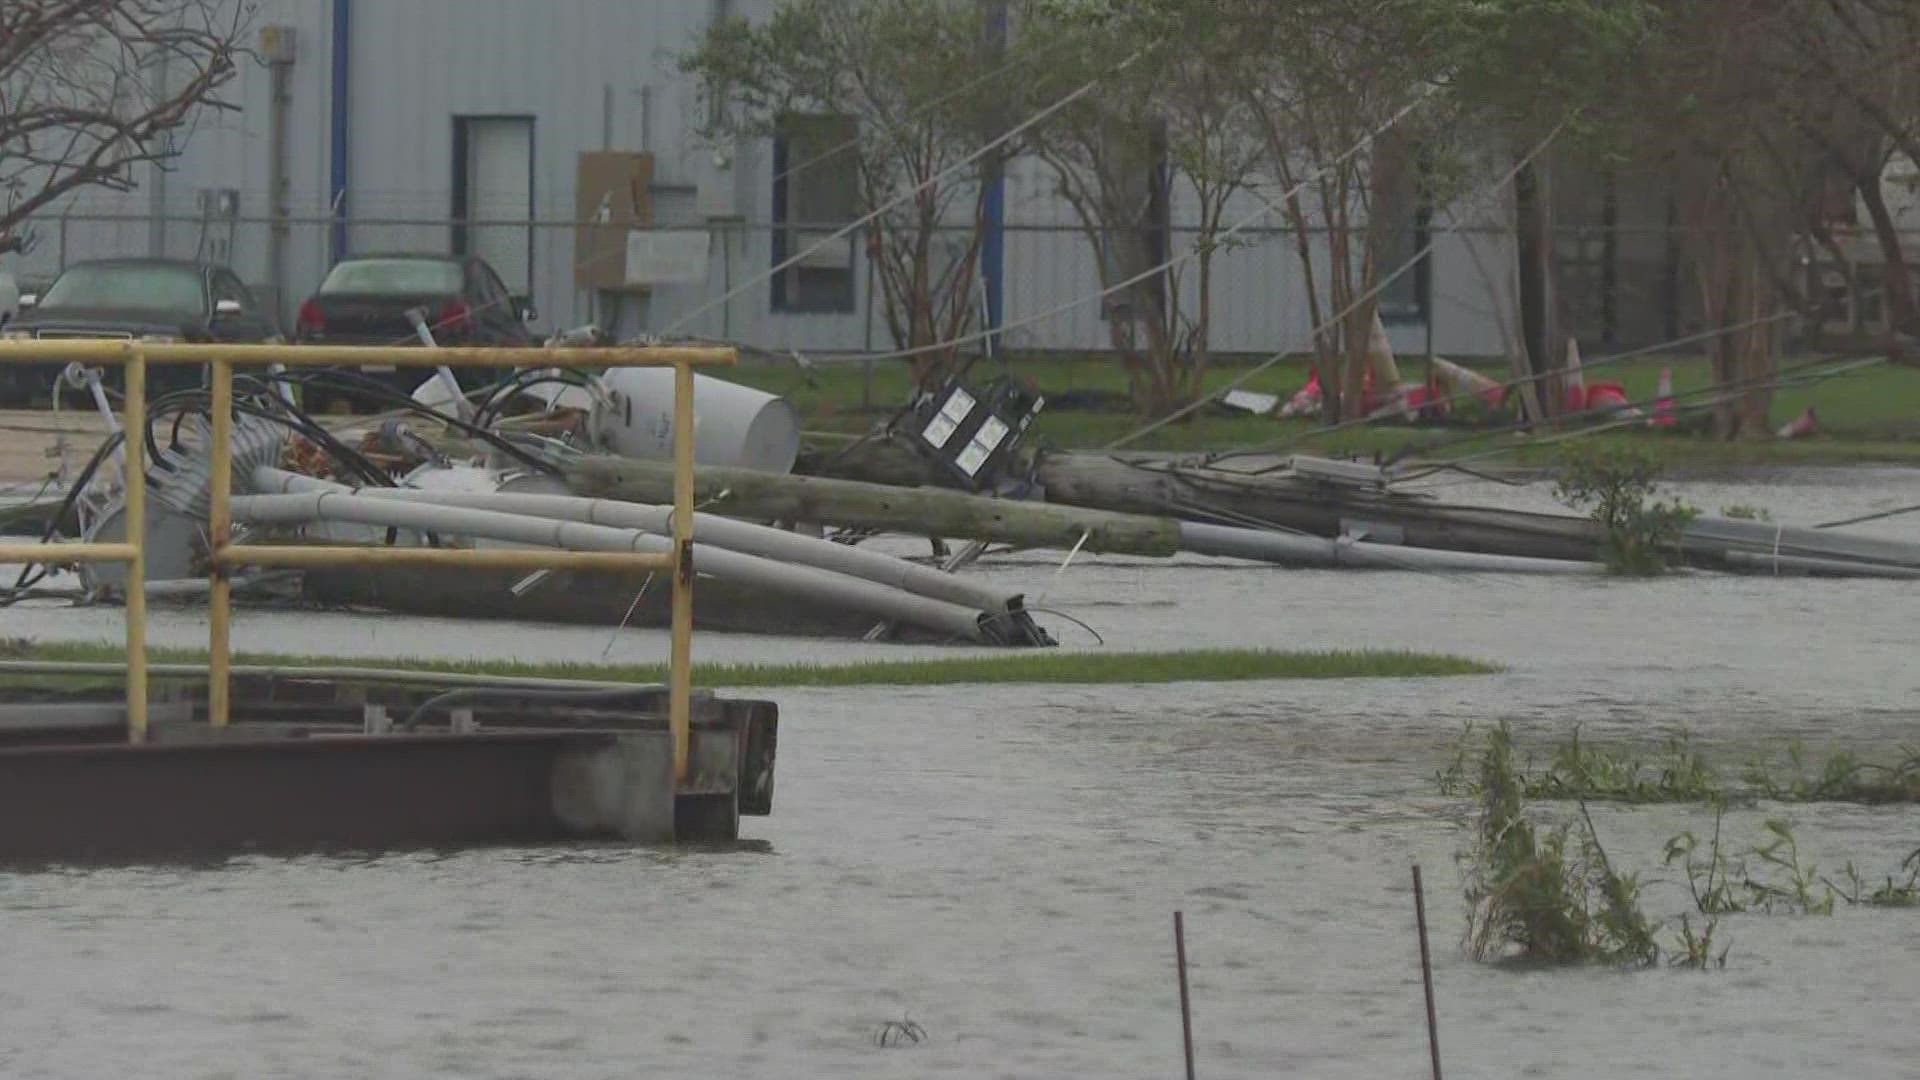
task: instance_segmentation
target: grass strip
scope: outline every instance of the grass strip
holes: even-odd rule
[[[1785,423],[1809,406],[1817,407],[1823,434],[1804,439],[1722,441],[1705,436],[1646,430],[1622,430],[1595,437],[1596,441],[1641,447],[1674,470],[1920,461],[1920,370],[1883,365],[1853,375],[1780,390],[1773,395],[1771,424]],[[1128,383],[1125,368],[1110,358],[1067,354],[1010,355],[1005,368],[1033,382],[1049,401],[1029,438],[1064,449],[1095,449],[1135,430],[1142,422],[1125,399]],[[801,370],[785,362],[774,365],[747,364],[729,371],[726,378],[789,397],[809,431],[861,434],[911,393],[910,364],[876,364],[869,389],[862,365],[836,364]],[[1131,445],[1130,450],[1186,451],[1213,450],[1296,440],[1321,427],[1319,419],[1279,420],[1209,409]],[[1685,394],[1713,384],[1710,363],[1699,355],[1648,356],[1593,370],[1587,379],[1622,383],[1629,400],[1646,400],[1655,395],[1662,371],[1671,369],[1675,393]],[[1329,455],[1391,453],[1446,435],[1447,430],[1382,422],[1306,439],[1289,452]],[[1248,383],[1244,389],[1289,397],[1307,381],[1309,361],[1303,356],[1277,364]],[[1531,446],[1527,437],[1509,435],[1466,446],[1461,452],[1511,446],[1513,453],[1497,464],[1553,465],[1558,446]],[[1221,357],[1206,374],[1205,391],[1216,392],[1247,370],[1246,357]],[[1107,398],[1108,411],[1072,407],[1074,396]],[[1482,361],[1471,364],[1497,380],[1512,378],[1506,366]],[[1807,356],[1782,357],[1783,367],[1806,360]],[[871,399],[879,413],[864,412],[861,402]],[[1416,360],[1409,379],[1421,378]]]
[[[730,688],[984,685],[988,684],[1125,685],[1296,679],[1399,678],[1496,674],[1501,668],[1464,657],[1396,651],[1287,651],[1222,649],[1173,652],[1028,652],[927,659],[863,661],[844,665],[696,663],[695,680],[699,685]],[[660,682],[667,678],[665,664],[600,664],[482,659],[448,660],[413,658],[380,659],[241,653],[235,663],[274,666],[356,667],[605,681]],[[76,662],[121,662],[125,653],[118,645],[105,643],[36,643],[0,650],[0,659]],[[0,687],[72,685],[76,677],[33,675],[0,675]],[[205,663],[204,650],[154,649],[150,660],[161,663]],[[84,677],[89,684],[100,684],[98,677]]]

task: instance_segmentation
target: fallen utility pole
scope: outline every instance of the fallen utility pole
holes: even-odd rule
[[[1442,503],[1416,494],[1397,494],[1378,485],[1347,480],[1327,465],[1266,476],[1091,454],[1049,454],[1041,457],[1034,472],[1048,502],[1126,512],[1167,514],[1189,522],[1238,527],[1233,535],[1186,530],[1187,550],[1289,561],[1321,559],[1313,546],[1294,539],[1252,539],[1238,534],[1252,528],[1371,543],[1338,551],[1350,566],[1364,552],[1385,558],[1417,548],[1476,555],[1592,564],[1604,558],[1605,531],[1589,517]],[[1797,527],[1702,516],[1688,523],[1672,544],[1686,566],[1742,573],[1770,573],[1849,577],[1910,578],[1920,573],[1920,544]],[[1425,559],[1403,554],[1406,563]]]
[[[899,486],[955,487],[949,475],[922,456],[904,439],[893,436],[855,436],[832,433],[807,432],[794,467],[795,474]]]
[[[1037,463],[1036,476],[1049,503],[1145,514],[1165,514],[1191,521],[1296,531],[1319,537],[1361,536],[1383,543],[1481,554],[1592,563],[1598,559],[1603,538],[1597,525],[1586,518],[1439,504],[1425,498],[1294,475],[1260,477],[1153,462],[1132,462],[1101,454],[1046,454]]]
[[[447,533],[565,549],[580,555],[614,552],[662,552],[670,549],[671,538],[631,529],[461,507],[414,504],[395,499],[321,491],[294,494],[242,496],[233,499],[234,520],[255,524],[299,525],[326,521]],[[1004,638],[1004,617],[826,570],[789,564],[710,546],[698,552],[701,566],[714,574],[767,591],[796,596],[817,604],[845,607],[938,630],[959,639],[996,642]],[[507,554],[497,547],[482,554]]]
[[[991,498],[929,488],[905,488],[851,481],[781,475],[729,467],[701,466],[696,469],[696,500],[710,513],[764,521],[805,522],[949,539],[984,540],[1018,547],[1067,550],[1078,545],[1087,551],[1169,558],[1180,548],[1178,523],[1168,518]],[[672,491],[673,475],[669,465],[622,458],[586,457],[566,464],[567,485],[579,493],[638,502],[661,503]]]

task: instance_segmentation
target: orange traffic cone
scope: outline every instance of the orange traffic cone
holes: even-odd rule
[[[1310,379],[1282,408],[1279,414],[1282,418],[1287,418],[1318,413],[1321,407],[1323,392],[1317,370],[1310,370]]]
[[[1814,434],[1818,429],[1817,415],[1813,406],[1809,406],[1799,417],[1780,428],[1776,433],[1777,437],[1784,439],[1792,439]]]
[[[1673,394],[1671,367],[1662,369],[1658,386],[1653,414],[1649,421],[1650,426],[1661,427],[1672,427],[1676,425],[1677,419]]]
[[[1567,412],[1581,412],[1591,407],[1582,369],[1580,353],[1575,339],[1568,338],[1564,380]]]

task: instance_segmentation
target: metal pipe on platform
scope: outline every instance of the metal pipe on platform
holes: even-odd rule
[[[640,552],[673,556],[677,549],[674,541],[635,530],[448,506],[427,505],[329,492],[252,496],[233,499],[237,519],[256,524],[302,524],[325,520],[435,532],[582,551]],[[817,568],[783,565],[772,560],[713,547],[701,553],[702,570],[720,578],[940,631],[967,640],[985,640],[982,612]],[[384,548],[382,552],[434,550]],[[250,551],[272,552],[273,546],[260,546]],[[504,553],[522,557],[533,553]]]
[[[1285,566],[1545,574],[1593,574],[1605,571],[1602,565],[1572,561],[1489,555],[1407,547],[1181,521],[1180,528],[1182,550],[1196,554],[1257,560]]]
[[[983,582],[950,574],[895,557],[750,522],[697,512],[694,516],[703,549],[719,548],[839,573],[994,614],[1004,614],[1015,608],[1020,597],[996,591]],[[352,492],[367,497],[446,506],[458,506],[640,530],[662,535],[670,532],[672,515],[668,508],[652,504],[575,496],[503,492],[499,493],[438,492],[411,488],[354,488],[272,467],[259,467],[252,475],[254,489],[263,492],[329,491]]]

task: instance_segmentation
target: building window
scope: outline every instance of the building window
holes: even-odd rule
[[[829,237],[858,217],[859,183],[856,157],[842,149],[857,133],[853,119],[830,116],[792,116],[784,119],[773,146],[773,266],[779,266],[804,253],[804,259],[776,274],[772,281],[772,309],[780,313],[850,313],[855,311],[855,234],[829,241]]]
[[[1433,209],[1429,190],[1416,154],[1408,167],[1400,168],[1383,184],[1377,212],[1385,216],[1386,228],[1381,248],[1376,254],[1376,268],[1379,279],[1396,272],[1418,256],[1416,264],[1382,288],[1378,296],[1378,311],[1383,321],[1418,322],[1428,320],[1431,310],[1431,253],[1425,251],[1429,241]]]

